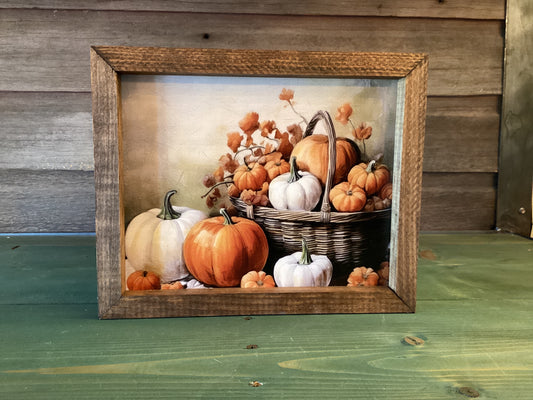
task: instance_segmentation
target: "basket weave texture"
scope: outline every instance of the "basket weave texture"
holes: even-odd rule
[[[391,209],[366,212],[339,212],[331,211],[329,196],[335,172],[336,158],[336,135],[330,115],[325,111],[319,111],[313,116],[308,125],[303,137],[311,135],[319,121],[324,121],[329,140],[328,149],[328,174],[319,211],[299,211],[279,210],[269,207],[248,205],[238,198],[229,198],[240,215],[253,220],[262,227],[269,241],[271,255],[273,259],[301,250],[301,241],[304,237],[312,254],[326,255],[333,262],[333,283],[346,285],[346,278],[355,266],[365,266],[378,269],[381,262],[388,259],[388,248],[390,237],[390,227]]]

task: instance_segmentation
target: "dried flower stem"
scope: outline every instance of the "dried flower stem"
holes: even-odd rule
[[[224,180],[213,185],[205,194],[200,197],[203,198],[204,198],[209,195],[209,194],[212,190],[218,186],[225,184],[226,184],[226,186],[233,184],[234,182],[233,180],[229,180],[229,181]],[[233,175],[229,176],[227,177],[232,177]]]
[[[363,147],[363,154],[365,158],[367,158],[366,149],[365,139],[361,139],[361,140]],[[356,128],[353,123],[353,122],[349,117],[348,120],[353,129],[354,133],[356,129]]]
[[[303,115],[296,111],[291,101],[289,100],[286,101],[289,103],[289,104],[294,113],[301,117],[303,121],[306,125],[308,125],[308,121],[307,120]]]

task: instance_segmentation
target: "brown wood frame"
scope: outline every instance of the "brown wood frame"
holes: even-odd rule
[[[391,53],[354,53],[207,49],[103,47],[91,47],[91,72],[93,111],[95,167],[97,260],[99,317],[103,319],[194,316],[269,314],[365,313],[415,312],[416,300],[416,276],[422,171],[422,159],[425,123],[428,58],[423,54]],[[392,213],[396,216],[396,266],[390,270],[390,287],[352,288],[344,287],[308,288],[277,288],[257,290],[228,288],[199,290],[167,291],[123,291],[124,251],[124,219],[122,202],[121,151],[122,134],[120,84],[122,73],[133,74],[161,74],[238,76],[364,78],[384,78],[401,80],[404,94],[401,148],[397,149],[401,167]]]

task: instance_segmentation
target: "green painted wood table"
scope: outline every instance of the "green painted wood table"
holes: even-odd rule
[[[139,320],[98,320],[94,236],[0,236],[0,399],[192,399],[196,398],[335,399],[533,399],[533,241],[504,233],[421,234],[420,245],[417,312],[411,314],[276,316],[190,318]]]

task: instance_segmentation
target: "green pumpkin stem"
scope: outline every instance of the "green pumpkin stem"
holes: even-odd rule
[[[294,156],[290,158],[290,175],[288,181],[288,183],[292,183],[298,181],[302,176],[299,172],[299,170],[296,161],[296,157]]]
[[[220,210],[220,214],[224,217],[224,225],[233,225],[235,224],[232,220],[230,216],[227,212],[225,208],[221,208]]]
[[[173,195],[177,193],[177,191],[175,190],[170,190],[170,191],[166,193],[163,203],[163,206],[160,213],[158,214],[158,218],[165,220],[168,220],[177,219],[181,217],[181,213],[176,212],[173,208],[170,199]]]
[[[376,168],[376,162],[375,160],[371,160],[368,164],[367,169],[366,167],[366,172],[369,173],[373,172]]]
[[[302,238],[302,253],[300,261],[297,263],[300,265],[308,265],[312,263],[313,262],[311,256],[310,252],[309,252],[305,238]]]

